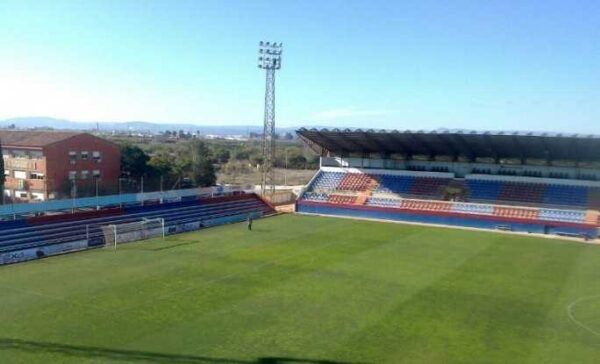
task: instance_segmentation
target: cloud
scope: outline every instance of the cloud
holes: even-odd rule
[[[345,107],[341,108],[337,108],[323,111],[316,113],[312,115],[312,119],[318,121],[322,121],[342,119],[349,119],[359,117],[364,117],[381,116],[386,115],[393,114],[397,112],[397,110],[375,109],[357,109],[349,107]]]

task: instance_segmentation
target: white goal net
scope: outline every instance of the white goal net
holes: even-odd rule
[[[153,238],[156,237],[165,237],[165,224],[163,218],[156,218],[152,219],[144,219],[140,221],[119,224],[115,224],[102,226],[102,231],[104,235],[106,244],[108,246],[113,246],[116,250],[117,244]]]

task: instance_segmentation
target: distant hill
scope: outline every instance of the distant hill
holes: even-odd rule
[[[47,128],[61,130],[96,130],[97,126],[102,131],[118,131],[116,132],[130,131],[158,133],[168,130],[182,130],[186,132],[194,132],[198,131],[204,135],[246,135],[252,132],[257,133],[262,133],[263,127],[255,125],[197,125],[186,123],[176,123],[172,124],[158,123],[154,123],[142,121],[114,122],[82,122],[46,117],[19,117],[4,120],[0,120],[0,127],[6,127],[13,125],[19,129]],[[288,128],[278,128],[278,133],[292,132],[298,128],[289,126]]]

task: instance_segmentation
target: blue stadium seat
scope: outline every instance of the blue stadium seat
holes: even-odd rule
[[[558,221],[576,223],[585,223],[586,211],[574,211],[555,209],[549,209],[543,208],[539,210],[538,219],[548,221]]]
[[[378,176],[379,185],[374,192],[381,193],[406,194],[409,194],[415,180],[413,176],[387,175],[382,175]]]
[[[399,208],[402,200],[401,199],[387,198],[383,198],[371,197],[367,199],[366,205],[369,206],[389,207],[390,208]]]
[[[543,198],[543,203],[547,204],[584,207],[586,207],[588,203],[588,187],[563,185],[549,184],[546,188]]]
[[[502,185],[502,182],[498,181],[478,180],[467,180],[467,186],[469,190],[469,195],[470,199],[475,200],[484,200],[495,201],[498,197],[500,193]]]
[[[341,172],[329,172],[321,171],[317,177],[314,180],[311,186],[309,186],[309,190],[335,190],[341,181],[345,174]]]

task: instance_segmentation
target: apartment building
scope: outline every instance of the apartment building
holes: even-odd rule
[[[118,145],[106,140],[87,133],[71,132],[0,130],[0,139],[4,161],[6,181],[5,186],[5,195],[12,199],[18,200],[39,201],[64,197],[72,186],[78,182],[83,183],[96,180],[114,184],[118,180],[120,173],[120,150]]]

